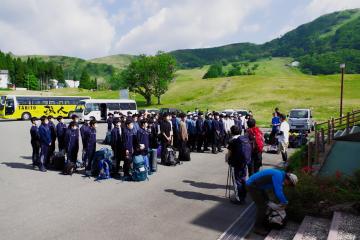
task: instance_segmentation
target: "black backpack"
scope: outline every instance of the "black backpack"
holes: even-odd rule
[[[233,167],[238,166],[242,166],[251,162],[252,148],[252,146],[248,136],[246,135],[242,135],[235,139],[232,139],[229,145],[232,145],[234,149],[231,149],[231,154],[228,159],[228,163]]]
[[[179,150],[179,160],[182,161],[190,161],[191,159],[190,153],[190,149],[189,148],[185,146],[183,149],[182,148],[180,152]]]
[[[64,153],[62,152],[54,152],[54,156],[53,154],[52,159],[51,161],[53,165],[54,170],[62,171],[64,169],[66,160],[65,157]]]
[[[65,165],[63,170],[63,174],[66,175],[72,175],[76,169],[76,164],[72,162],[68,161]]]
[[[168,166],[173,166],[177,165],[178,161],[177,162],[175,152],[172,147],[167,147],[165,151],[165,165]]]

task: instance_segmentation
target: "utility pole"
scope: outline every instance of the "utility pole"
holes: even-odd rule
[[[344,75],[345,67],[345,63],[341,64],[340,63],[341,73],[341,87],[340,102],[340,118],[342,117],[343,113],[343,89]]]

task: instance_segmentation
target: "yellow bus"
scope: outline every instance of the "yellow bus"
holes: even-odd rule
[[[18,119],[27,120],[33,117],[40,117],[44,115],[47,116],[51,115],[54,117],[62,116],[65,117],[69,117],[74,111],[77,105],[81,100],[90,99],[90,97],[82,96],[81,97],[75,96],[30,96],[10,95],[0,96],[0,118],[9,119]]]

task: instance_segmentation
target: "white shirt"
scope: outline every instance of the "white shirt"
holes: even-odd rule
[[[288,122],[284,121],[280,124],[280,129],[279,131],[284,133],[282,135],[278,136],[278,141],[281,143],[288,143],[289,141],[289,132],[290,128]]]

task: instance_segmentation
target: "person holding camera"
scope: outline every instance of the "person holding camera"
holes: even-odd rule
[[[252,149],[248,135],[240,135],[241,131],[239,127],[234,125],[230,129],[232,137],[229,142],[228,147],[228,151],[226,155],[226,160],[229,165],[231,177],[234,185],[235,193],[235,200],[232,200],[233,203],[238,204],[245,204],[246,192],[245,186],[246,180],[247,166],[251,159],[251,155]]]

